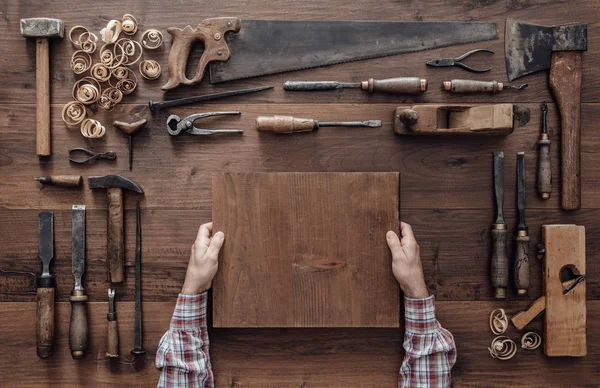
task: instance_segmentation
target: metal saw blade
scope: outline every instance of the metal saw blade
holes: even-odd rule
[[[498,39],[497,27],[496,23],[476,22],[387,22],[365,21],[295,21],[243,20],[240,33],[231,33],[225,36],[232,56],[225,62],[210,62],[210,78],[212,83],[317,67],[353,61],[382,57],[443,47]]]

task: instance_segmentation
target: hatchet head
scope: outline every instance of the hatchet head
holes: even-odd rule
[[[587,24],[570,24],[554,26],[545,26],[527,23],[508,18],[506,22],[505,35],[505,55],[507,70],[507,76],[510,81],[529,74],[549,69],[551,64],[552,51],[587,51]]]

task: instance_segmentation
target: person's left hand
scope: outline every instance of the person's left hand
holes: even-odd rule
[[[224,233],[218,232],[211,237],[212,231],[212,222],[201,225],[195,241],[191,249],[191,253],[184,283],[181,293],[191,295],[203,293],[211,287],[213,279],[218,269],[218,256],[224,241]]]

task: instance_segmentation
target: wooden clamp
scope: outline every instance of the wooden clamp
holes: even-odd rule
[[[586,334],[586,291],[585,284],[581,282],[585,273],[585,227],[574,225],[543,225],[542,230],[545,250],[544,281],[545,294],[532,303],[527,310],[517,313],[511,320],[515,326],[520,330],[545,310],[545,328],[544,353],[549,356],[570,356],[574,357],[587,355]],[[560,278],[566,275],[576,276],[566,280]]]
[[[394,132],[399,135],[494,135],[505,136],[511,134],[514,129],[513,104],[499,104],[476,106],[431,105],[416,105],[409,109],[398,107],[394,114]]]

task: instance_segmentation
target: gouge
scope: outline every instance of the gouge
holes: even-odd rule
[[[487,81],[480,81],[460,79],[449,80],[442,83],[442,90],[457,94],[478,93],[490,93],[494,94],[502,91],[506,89],[521,90],[527,87],[529,84],[523,84],[518,86],[510,85],[501,82],[493,81],[485,82]]]
[[[371,93],[376,92],[395,94],[417,94],[427,91],[427,80],[416,77],[399,77],[379,80],[371,78],[369,80],[356,83],[346,83],[334,81],[285,81],[283,88],[287,91],[322,91],[342,89],[344,88],[365,90]]]
[[[69,338],[69,345],[73,359],[82,359],[88,346],[88,324],[86,306],[87,299],[82,284],[82,277],[85,270],[85,205],[73,205],[72,210],[72,270],[75,281],[75,285],[70,297],[71,307],[71,312]]]
[[[491,234],[492,240],[491,273],[492,286],[494,287],[496,299],[506,299],[506,290],[508,285],[509,267],[506,243],[507,235],[506,224],[504,220],[503,213],[504,179],[504,152],[494,152],[493,155],[495,195],[497,214],[496,220],[492,226]]]
[[[279,133],[309,132],[322,127],[381,127],[382,124],[381,120],[373,120],[353,122],[318,122],[317,120],[304,118],[297,118],[290,116],[273,116],[271,117],[261,116],[256,119],[256,130],[259,131]]]
[[[518,218],[518,230],[516,238],[516,249],[514,265],[514,283],[517,289],[517,295],[525,295],[529,286],[529,264],[528,249],[530,238],[528,235],[528,228],[525,222],[525,171],[524,152],[518,152],[517,157],[517,196]]]
[[[53,229],[53,213],[49,212],[41,212],[39,215],[39,256],[43,265],[42,275],[37,280],[37,323],[36,327],[37,347],[37,355],[41,358],[47,358],[51,356],[52,352],[54,332],[54,315],[55,283],[54,278],[50,273],[50,263],[53,258],[54,252]]]
[[[550,154],[550,146],[551,142],[549,138],[547,127],[547,105],[544,101],[541,107],[542,115],[542,127],[540,137],[537,144],[538,148],[538,191],[542,199],[546,200],[549,199],[552,191],[552,172]]]
[[[107,315],[107,346],[105,356],[110,358],[114,358],[118,357],[119,349],[119,345],[118,328],[116,312],[115,305],[115,290],[110,288],[108,290],[108,303],[109,311]]]
[[[81,187],[83,181],[82,176],[72,175],[57,175],[53,176],[43,176],[34,179],[42,184],[59,186],[68,187]]]

